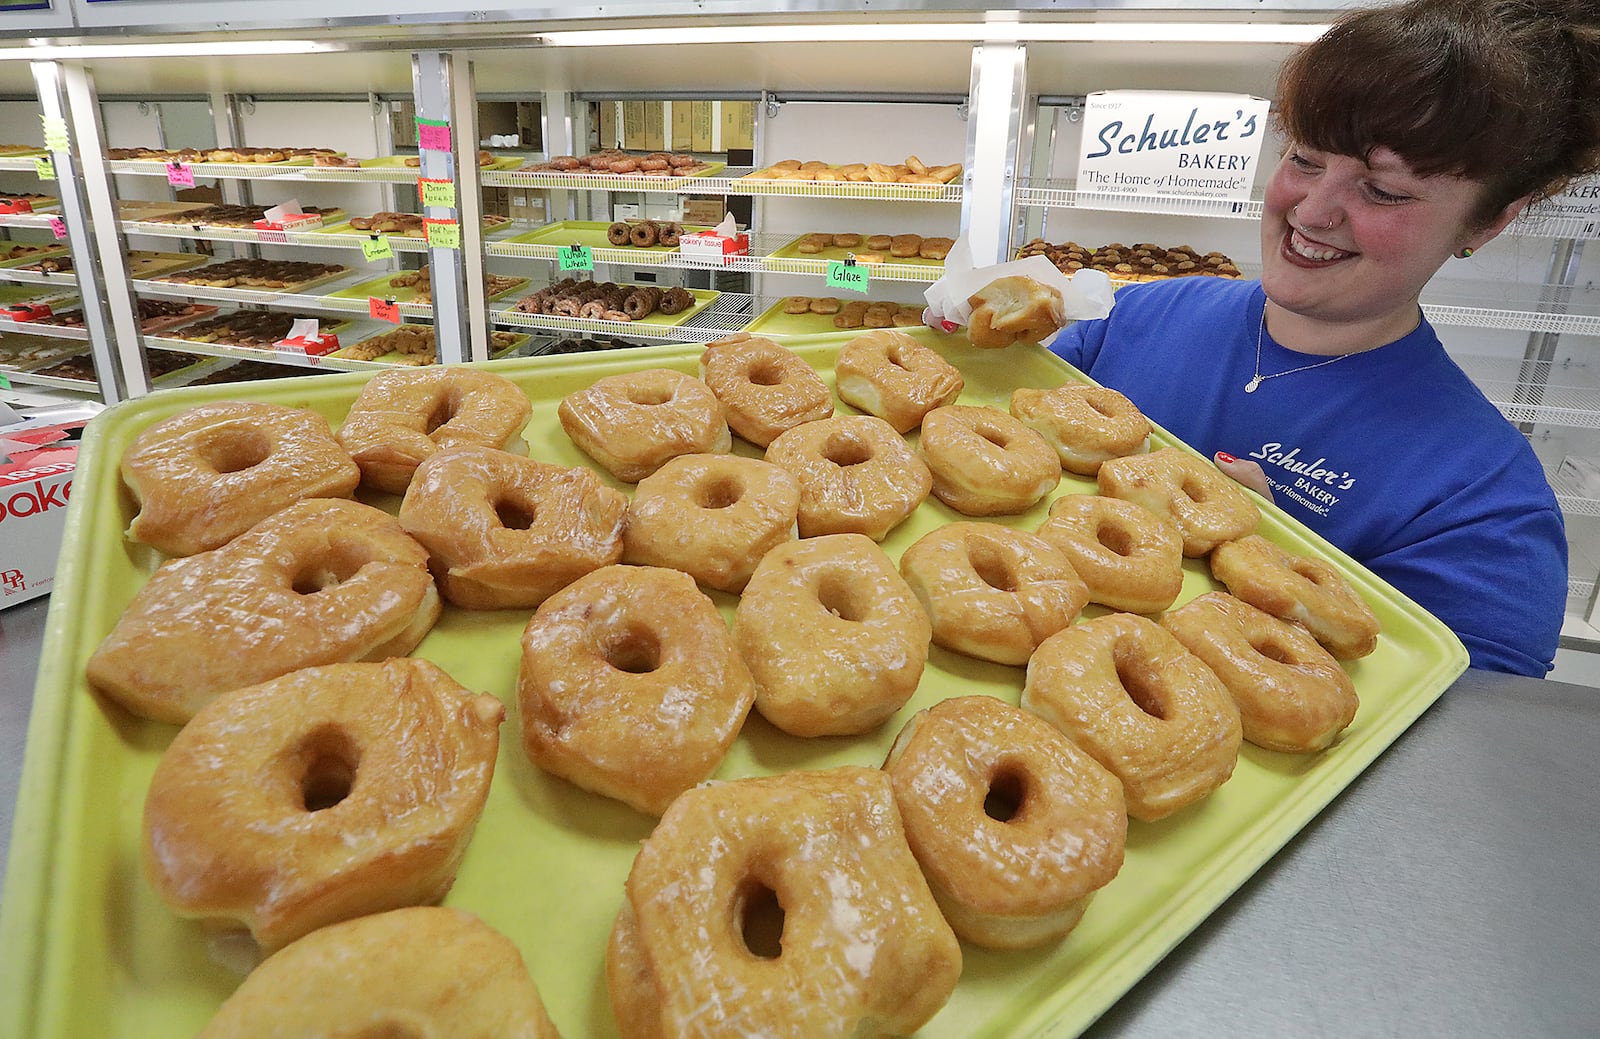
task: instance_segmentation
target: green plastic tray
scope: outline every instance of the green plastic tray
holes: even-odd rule
[[[239,980],[208,960],[200,929],[167,911],[141,876],[140,810],[150,775],[175,728],[135,719],[89,692],[82,678],[85,661],[151,570],[152,561],[120,536],[132,514],[116,470],[121,453],[141,428],[191,405],[239,396],[314,409],[338,423],[367,376],[343,373],[257,384],[177,389],[115,406],[91,422],[84,438],[38,675],[0,925],[0,1035],[40,1039],[168,1039],[195,1034]],[[926,1039],[1071,1036],[1085,1028],[1325,806],[1416,719],[1466,667],[1466,652],[1444,625],[1270,506],[1262,530],[1281,545],[1338,562],[1385,626],[1375,653],[1348,666],[1363,701],[1354,722],[1337,745],[1314,756],[1283,755],[1247,746],[1232,779],[1208,799],[1156,824],[1131,823],[1123,871],[1093,900],[1079,928],[1057,944],[1007,954],[964,947],[964,972],[953,998],[919,1034]],[[446,903],[478,913],[517,942],[555,1022],[568,1039],[615,1036],[604,980],[603,951],[634,854],[653,821],[614,801],[580,791],[533,768],[521,751],[515,690],[525,611],[471,613],[450,608],[417,650],[468,687],[497,695],[510,709],[487,806]],[[935,650],[913,702],[869,737],[804,740],[783,735],[753,713],[717,775],[724,778],[853,763],[876,768],[911,712],[953,695],[981,692],[1017,703],[1025,671]],[[528,434],[533,458],[577,466],[586,459],[559,429],[558,400],[602,376],[652,365],[694,372],[701,346],[489,361],[481,366],[520,383],[536,405]],[[963,403],[1004,405],[1015,385],[1055,386],[1078,376],[1040,348],[976,351],[959,338],[923,333],[967,375]],[[922,533],[958,517],[932,498],[883,543],[894,559]],[[829,379],[838,341],[794,343],[792,347]],[[1213,586],[1202,564],[1190,560],[1181,602]],[[1000,522],[1034,530],[1048,511],[1042,506]],[[1091,482],[1068,475],[1057,493],[1089,490]],[[1263,955],[1291,954],[1262,936]],[[730,619],[736,599],[712,595]]]
[[[746,325],[743,330],[753,335],[782,337],[784,345],[792,347],[800,340],[812,338],[831,341],[841,344],[874,329],[861,328],[841,330],[834,325],[834,316],[813,313],[789,314],[784,311],[786,298],[777,301]],[[842,305],[865,297],[847,291],[836,295]],[[921,335],[928,330],[917,326],[897,328],[897,330]],[[894,302],[890,301],[870,300],[870,302]],[[906,304],[920,308],[920,304]]]
[[[569,220],[556,222],[504,239],[505,244],[547,245],[558,248],[579,245],[595,249],[636,250],[645,254],[671,253],[679,251],[677,246],[658,245],[643,247],[628,245],[619,246],[610,242],[607,232],[611,224],[606,222]],[[707,229],[702,225],[683,225],[685,231],[697,231]]]
[[[392,272],[325,294],[330,298],[344,298],[359,299],[378,298],[403,303],[412,302],[420,293],[414,285],[394,286],[389,283],[399,272]],[[520,278],[517,282],[488,297],[487,300],[497,300],[526,289],[530,282],[528,278]]]

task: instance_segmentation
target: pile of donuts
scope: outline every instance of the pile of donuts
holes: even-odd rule
[[[917,258],[943,261],[954,244],[954,239],[946,237],[924,237],[915,233],[862,235],[855,233],[813,232],[801,237],[795,245],[796,252],[803,254],[816,254],[832,249],[850,250],[858,262],[873,263],[893,259]]]
[[[903,162],[891,164],[877,162],[833,164],[818,160],[786,159],[754,171],[742,179],[827,182],[923,184],[948,184],[961,176],[964,167],[959,163],[929,167],[915,155],[910,155]]]
[[[670,221],[638,220],[638,221],[615,221],[607,228],[607,240],[611,245],[620,247],[627,246],[646,248],[656,246],[677,247],[684,229],[681,223]]]
[[[545,172],[587,174],[618,174],[663,177],[683,177],[700,175],[712,169],[712,165],[690,154],[669,152],[651,152],[641,156],[618,149],[604,149],[581,157],[569,155],[556,156],[546,161],[521,167],[518,172]]]
[[[567,278],[518,300],[512,309],[525,313],[622,322],[641,320],[654,314],[675,315],[694,306],[696,299],[691,291],[681,287],[663,288]]]
[[[841,329],[913,327],[922,326],[922,308],[913,305],[884,301],[853,300],[846,303],[837,297],[790,296],[783,301],[782,312],[787,315],[812,314],[831,318],[834,327]]]
[[[1147,281],[1189,276],[1242,277],[1238,267],[1225,253],[1213,251],[1202,254],[1189,245],[1164,246],[1153,243],[1136,243],[1128,246],[1118,242],[1096,247],[1083,246],[1071,241],[1054,245],[1036,237],[1020,247],[1017,255],[1019,259],[1034,255],[1043,255],[1064,273],[1071,274],[1080,269],[1102,270],[1118,281]]]
[[[284,1013],[341,1034],[367,1028],[374,1000],[410,1030],[457,1034],[505,1014],[492,1034],[557,1035],[516,946],[470,913],[432,906],[449,891],[486,801],[507,706],[412,653],[449,606],[462,611],[522,611],[515,696],[522,752],[541,772],[656,819],[627,876],[605,951],[606,990],[620,1035],[910,1035],[940,1012],[962,975],[962,945],[1017,950],[1062,941],[1121,868],[1130,822],[1160,820],[1202,800],[1231,778],[1242,743],[1312,754],[1334,743],[1359,706],[1342,662],[1372,652],[1380,632],[1371,611],[1337,570],[1259,537],[1257,505],[1222,474],[1182,448],[1149,449],[1149,422],[1116,391],[1083,385],[1013,391],[1007,408],[959,403],[966,379],[943,355],[906,333],[884,328],[839,348],[832,382],[783,345],[742,332],[705,346],[696,373],[656,367],[603,376],[558,400],[560,431],[592,465],[565,465],[527,455],[531,401],[518,385],[483,368],[391,369],[370,377],[336,427],[319,412],[250,400],[197,404],[146,428],[128,444],[118,471],[135,509],[125,536],[165,557],[87,661],[89,686],[136,716],[180,726],[156,765],[145,801],[142,838],[145,878],[167,906],[267,957],[222,1006],[202,1037],[251,1036],[262,1015]],[[753,710],[787,738],[854,737],[881,731],[919,689],[932,647],[1024,671],[1019,707],[987,694],[950,697],[906,720],[881,764],[712,780]],[[1064,494],[1034,531],[990,520],[1022,515],[1056,491],[1065,471],[1095,478],[1099,494]],[[891,559],[882,542],[931,497],[943,521]],[[1223,587],[1175,608],[1187,559],[1203,559]],[[712,593],[737,596],[730,626]]]

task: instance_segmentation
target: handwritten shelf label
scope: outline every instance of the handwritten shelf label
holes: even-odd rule
[[[373,235],[362,238],[360,244],[364,259],[368,261],[373,261],[392,258],[394,255],[392,247],[386,235]]]
[[[56,180],[56,175],[53,164],[53,159],[49,156],[40,156],[35,158],[35,167],[37,175],[40,180]]]
[[[419,179],[419,198],[424,206],[437,207],[455,207],[457,198],[455,186],[452,180],[430,179]]]
[[[424,228],[427,242],[430,247],[450,249],[461,249],[460,226],[455,220],[449,220],[424,218]]]
[[[70,146],[70,136],[66,122],[62,117],[56,116],[41,115],[43,127],[45,147],[51,151],[67,151]]]
[[[857,292],[865,294],[869,291],[870,273],[868,268],[851,260],[829,261],[827,265],[826,280],[827,287]]]
[[[450,124],[446,121],[417,118],[416,122],[418,133],[418,144],[421,149],[440,151],[450,151],[452,146]]]
[[[559,256],[560,270],[565,271],[579,270],[584,271],[590,271],[594,270],[593,254],[590,248],[576,244],[569,247],[559,247]]]
[[[63,240],[67,238],[67,228],[63,219],[59,217],[51,217],[49,223],[50,228],[54,237],[59,240]]]
[[[376,297],[369,297],[369,315],[375,319],[395,324],[401,324],[401,317],[399,305],[395,300],[387,300]]]
[[[190,188],[196,186],[192,167],[179,162],[172,162],[167,167],[167,177],[169,184],[175,187]]]

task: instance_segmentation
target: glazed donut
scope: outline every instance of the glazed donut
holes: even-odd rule
[[[989,695],[951,697],[915,715],[899,733],[883,767],[891,780],[911,848],[944,915],[960,939],[988,948],[1021,949],[1061,938],[1078,924],[1094,892],[1108,884],[1122,867],[1128,820],[1121,782],[1064,735],[1039,718]]]
[[[626,494],[606,486],[592,469],[549,464],[488,448],[468,447],[437,453],[420,466],[397,514],[402,527],[427,549],[440,593],[452,605],[475,610],[531,609],[584,573],[621,561],[623,550],[622,530],[629,505]]]
[[[952,509],[969,517],[1014,514],[1025,511],[1058,486],[1062,469],[1055,454],[1043,437],[1003,411],[992,407],[945,405],[928,412],[921,425],[920,452],[933,477],[932,494]]]
[[[1043,641],[1029,662],[1020,706],[1057,727],[1122,781],[1130,817],[1143,821],[1156,821],[1209,795],[1232,775],[1243,736],[1239,712],[1225,688],[1207,666],[1153,620],[1134,614],[1114,613],[1082,622]]]
[[[616,221],[609,225],[607,232],[608,241],[615,246],[625,246],[630,245],[631,229],[628,223],[624,221]]]
[[[607,172],[618,174],[633,173],[638,171],[638,160],[630,157],[614,158],[605,164]]]
[[[1062,468],[1078,475],[1095,475],[1103,461],[1143,451],[1151,430],[1149,422],[1126,396],[1111,388],[1086,385],[1064,385],[1048,390],[1021,388],[1014,390],[1010,400],[1010,412],[1025,425],[1042,435],[1058,455]]]
[[[525,454],[527,449],[521,435],[533,411],[528,397],[516,384],[501,376],[473,368],[452,366],[379,371],[362,388],[334,436],[360,467],[364,486],[393,494],[404,494],[419,463],[438,451],[459,446],[479,446]]]
[[[905,332],[885,329],[859,335],[839,349],[835,364],[836,384],[841,401],[885,420],[901,434],[916,428],[931,409],[955,402],[965,385],[958,368]]]
[[[850,766],[707,784],[682,795],[668,810],[636,855],[606,952],[606,981],[621,1039],[661,1036],[762,1036],[821,1039],[913,1034],[946,1004],[960,976],[962,953],[910,852],[888,776],[879,770]]]
[[[308,666],[403,656],[411,651],[435,623],[442,607],[427,567],[427,553],[390,514],[346,499],[309,499],[283,509],[220,548],[162,564],[138,592],[87,662],[89,684],[139,716],[182,725],[218,693],[268,680]]]
[[[651,247],[656,245],[659,237],[657,225],[651,221],[642,221],[631,226],[629,234],[630,244],[636,247]]]
[[[143,808],[143,857],[146,876],[160,898],[177,913],[207,924],[223,949],[244,930],[267,955],[317,928],[365,914],[436,901],[448,892],[485,802],[493,773],[504,706],[492,696],[468,692],[435,664],[410,657],[384,661],[312,667],[221,695],[203,708],[176,734],[156,765]]]
[[[736,594],[743,589],[761,558],[772,548],[796,537],[800,492],[798,480],[787,470],[770,462],[733,455],[698,454],[675,457],[638,483],[632,501],[627,505],[623,557],[625,562],[683,570],[705,587]]]
[[[755,682],[757,711],[774,726],[795,736],[855,735],[868,732],[899,710],[915,692],[928,657],[931,629],[927,615],[889,557],[866,535],[845,532],[784,543],[764,555],[738,601],[733,626],[734,640]]]
[[[699,360],[700,376],[725,408],[731,432],[758,446],[765,448],[781,433],[803,423],[831,417],[834,412],[833,398],[826,384],[813,368],[791,351],[769,339],[751,336],[742,332],[707,345]]]
[[[381,1035],[435,1034],[467,1039],[560,1039],[516,945],[470,913],[454,908],[419,906],[392,910],[330,925],[298,940],[253,971],[225,1001],[196,1039],[300,1039],[312,1035]]]
[[[1141,614],[1156,614],[1170,607],[1181,591],[1184,580],[1182,538],[1174,522],[1128,501],[1089,494],[1069,494],[1056,499],[1050,506],[1049,518],[1039,527],[1037,534],[1064,553],[1088,589],[1089,600],[1117,610]]]
[[[580,449],[619,480],[634,484],[677,455],[696,453],[728,453],[733,445],[722,405],[708,387],[692,376],[669,369],[655,368],[603,377],[586,389],[564,397],[558,407],[558,417],[565,432]]]
[[[686,573],[666,568],[614,565],[588,573],[546,600],[529,621],[522,635],[518,690],[524,751],[535,765],[582,788],[621,801],[644,813],[659,816],[678,795],[710,777],[735,739],[755,698],[751,678],[715,605]]]
[[[766,459],[791,471],[800,481],[799,535],[803,537],[850,532],[862,533],[879,542],[923,502],[931,489],[932,479],[927,467],[885,420],[867,415],[842,415],[801,424],[780,434],[767,448]]]
[[[1125,499],[1175,521],[1183,537],[1183,552],[1186,557],[1204,556],[1216,546],[1252,533],[1260,522],[1260,511],[1239,485],[1208,462],[1177,447],[1167,447],[1144,454],[1113,459],[1103,463],[1096,477],[1100,494]]]
[[[932,642],[945,648],[980,659],[1011,665],[1024,665],[1042,640],[1070,625],[1088,602],[1088,590],[1063,553],[1039,536],[995,524],[961,521],[935,528],[907,548],[900,559],[900,572],[932,620]]]
[[[1303,628],[1266,613],[1225,592],[1209,592],[1162,617],[1160,623],[1215,673],[1239,708],[1245,740],[1270,750],[1298,753],[1314,752],[1327,748],[1352,721],[1360,704],[1352,680],[1333,656]]]
[[[1210,571],[1234,596],[1267,613],[1305,627],[1336,659],[1354,660],[1373,652],[1381,628],[1379,620],[1339,570],[1328,562],[1292,553],[1259,535],[1250,535],[1218,546],[1210,555]]]
[[[138,509],[128,529],[128,537],[170,556],[186,556],[218,547],[289,504],[306,498],[350,498],[361,479],[360,471],[334,437],[328,421],[313,411],[262,402],[227,401],[196,406],[148,427],[136,436],[121,458],[120,473]]]

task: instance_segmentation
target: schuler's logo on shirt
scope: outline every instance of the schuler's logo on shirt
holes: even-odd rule
[[[1293,499],[1319,515],[1325,515],[1341,500],[1338,492],[1352,489],[1356,481],[1349,471],[1330,468],[1324,456],[1310,462],[1300,460],[1300,447],[1285,449],[1283,444],[1268,442],[1247,456],[1260,462],[1275,491]],[[1273,472],[1274,468],[1283,471],[1281,476]]]

